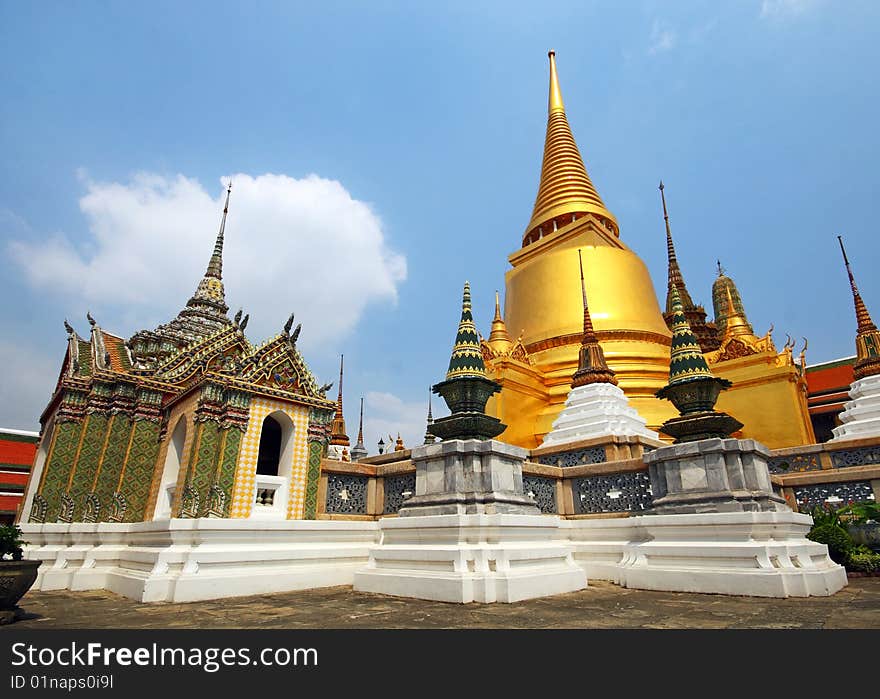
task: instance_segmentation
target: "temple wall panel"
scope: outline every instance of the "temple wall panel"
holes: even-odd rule
[[[112,498],[119,486],[119,478],[121,474],[133,426],[131,419],[124,415],[113,415],[108,428],[109,433],[93,491],[100,502],[99,521],[107,521],[109,514],[109,505]]]
[[[766,362],[750,362],[750,358],[712,365],[711,370],[715,375],[732,381],[734,385],[729,389],[721,392],[715,409],[730,414],[744,424],[741,434],[742,438],[756,439],[771,449],[777,449],[814,443],[815,439],[803,391],[798,387],[798,376],[796,367],[768,367]]]
[[[74,465],[74,471],[69,488],[69,494],[74,503],[74,508],[72,521],[82,521],[85,510],[85,499],[92,490],[99,463],[105,445],[109,423],[109,416],[97,413],[92,413],[87,422],[79,453]]]
[[[56,425],[56,437],[49,460],[45,467],[39,494],[47,501],[46,522],[55,522],[59,513],[61,496],[66,490],[84,426],[82,422],[63,422]]]
[[[124,518],[125,522],[144,521],[146,505],[149,498],[153,474],[159,450],[158,438],[160,425],[152,420],[136,420],[127,460],[125,464],[121,490],[127,504]]]
[[[323,442],[319,440],[310,440],[308,443],[308,463],[307,482],[303,513],[303,519],[316,519],[318,511],[319,495],[319,489],[321,473],[321,462],[325,446]]]
[[[238,457],[243,435],[242,431],[234,427],[223,429],[226,435],[222,445],[223,446],[217,479],[218,484],[225,494],[227,503],[231,503],[233,492],[236,468],[238,461]],[[226,515],[228,516],[230,506],[227,504]]]
[[[178,513],[182,495],[187,476],[192,448],[196,433],[196,426],[193,419],[193,415],[198,401],[198,395],[193,395],[189,399],[179,402],[171,411],[168,419],[166,434],[160,446],[149,497],[146,509],[146,519],[151,518],[154,514],[159,493],[165,462],[174,431],[181,417],[185,415],[186,423],[186,431],[178,473],[174,501],[171,505],[171,513]]]
[[[277,411],[285,414],[294,424],[291,464],[281,464],[279,472],[290,467],[287,513],[288,519],[299,519],[303,517],[308,469],[308,444],[309,408],[263,397],[253,397],[250,406],[247,430],[242,438],[235,473],[233,495],[229,516],[235,518],[246,518],[250,517],[255,495],[257,461],[263,422],[268,415]]]
[[[212,484],[217,462],[217,455],[220,442],[220,430],[217,422],[210,420],[199,424],[198,446],[191,459],[191,468],[190,485],[199,495],[199,515],[205,515],[209,499],[209,490]]]

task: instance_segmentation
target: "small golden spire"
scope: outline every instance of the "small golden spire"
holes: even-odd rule
[[[731,292],[731,286],[727,283],[725,286],[727,307],[727,312],[725,332],[725,337],[740,336],[749,336],[754,337],[751,326],[745,318],[737,310]]]
[[[557,74],[554,50],[550,52],[550,83],[548,105],[548,118],[540,182],[532,216],[524,234],[523,246],[536,241],[544,234],[566,225],[583,215],[590,214],[596,215],[614,235],[618,235],[618,225],[615,218],[605,206],[589,177],[567,121]]]
[[[502,355],[506,354],[514,344],[507,330],[506,325],[501,315],[499,293],[500,292],[496,291],[495,304],[495,314],[492,323],[490,335],[488,339],[488,344],[497,355]]]

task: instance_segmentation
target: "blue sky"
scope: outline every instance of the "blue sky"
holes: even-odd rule
[[[303,321],[302,350],[320,381],[335,380],[340,351],[346,354],[346,417],[354,437],[358,396],[367,395],[367,447],[372,451],[379,436],[400,429],[408,444],[421,439],[428,386],[443,377],[455,331],[462,282],[471,280],[478,325],[487,333],[494,297],[531,213],[538,180],[546,119],[547,50],[554,47],[570,124],[596,187],[621,224],[621,236],[647,263],[660,296],[665,293],[665,245],[657,182],[663,177],[680,261],[692,296],[708,306],[717,257],[738,284],[755,330],[809,338],[808,363],[852,355],[855,320],[835,236],[843,233],[868,308],[880,315],[875,214],[880,147],[876,82],[880,4],[805,0],[508,3],[82,2],[0,3],[0,143],[3,186],[0,190],[0,284],[5,332],[0,337],[0,425],[32,430],[52,388],[65,347],[64,317],[85,334],[87,309],[109,330],[126,335],[174,317],[197,283],[209,256],[221,211],[222,181],[233,175],[225,278],[228,303],[252,313],[248,336],[254,343],[279,330],[291,310]]]

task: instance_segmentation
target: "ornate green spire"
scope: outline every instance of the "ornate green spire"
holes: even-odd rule
[[[676,286],[672,285],[670,289],[672,308],[671,330],[672,332],[669,386],[704,378],[713,378],[703,355],[699,342],[691,329],[685,316],[682,301]]]
[[[477,330],[472,316],[470,290],[469,283],[465,282],[464,286],[461,318],[446,377],[447,381],[460,377],[476,377],[485,378],[486,374]]]

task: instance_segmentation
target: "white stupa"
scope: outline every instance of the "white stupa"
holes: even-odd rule
[[[880,333],[871,318],[857,288],[841,238],[838,236],[853,295],[858,326],[856,339],[857,359],[854,366],[855,381],[851,385],[849,393],[850,398],[839,417],[841,425],[833,429],[833,436],[831,442],[880,436]]]
[[[580,349],[578,369],[573,376],[572,387],[562,411],[553,423],[541,446],[552,446],[605,436],[640,436],[659,441],[659,435],[646,427],[646,422],[629,403],[624,393],[617,385],[615,374],[608,366],[591,321],[584,282],[582,262],[578,250],[584,311],[584,332]]]

